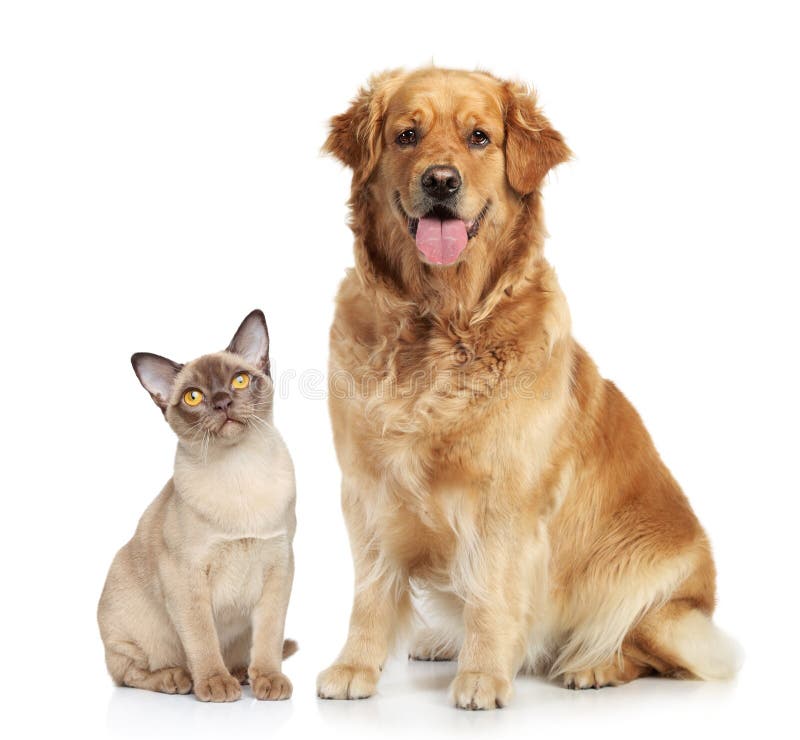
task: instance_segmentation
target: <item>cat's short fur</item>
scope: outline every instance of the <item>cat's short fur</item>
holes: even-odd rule
[[[269,341],[264,314],[255,310],[245,319],[226,351],[201,357],[183,366],[156,355],[140,353],[131,357],[135,372],[179,438],[173,477],[146,510],[132,539],[118,552],[110,569],[98,608],[98,619],[109,671],[118,684],[170,693],[194,693],[202,701],[230,701],[241,697],[240,683],[248,681],[258,699],[287,699],[292,693],[291,681],[281,672],[281,661],[297,648],[282,636],[293,576],[293,554],[295,483],[292,462],[283,441],[272,422],[273,385],[269,373]]]

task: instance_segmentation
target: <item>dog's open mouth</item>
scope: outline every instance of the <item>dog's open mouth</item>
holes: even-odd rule
[[[418,218],[409,216],[402,207],[398,193],[396,197],[397,206],[407,220],[409,233],[415,238],[417,248],[431,264],[448,265],[455,263],[466,247],[468,240],[476,236],[489,206],[488,202],[475,219],[463,220],[445,206],[436,206],[424,216]]]

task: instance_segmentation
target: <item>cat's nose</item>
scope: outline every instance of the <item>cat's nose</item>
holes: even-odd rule
[[[214,395],[212,400],[214,409],[222,411],[227,412],[228,409],[232,402],[232,398],[226,393],[218,393]]]

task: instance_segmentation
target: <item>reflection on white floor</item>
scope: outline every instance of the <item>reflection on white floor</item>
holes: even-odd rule
[[[627,686],[598,690],[570,691],[535,677],[522,676],[517,679],[512,705],[495,712],[463,712],[448,705],[447,689],[455,671],[455,663],[408,663],[399,659],[389,662],[376,696],[366,700],[346,702],[318,700],[314,695],[313,672],[298,661],[288,673],[295,677],[295,694],[290,702],[257,702],[246,687],[242,700],[231,704],[210,705],[199,702],[192,696],[167,696],[123,688],[109,688],[106,730],[109,736],[125,738],[242,736],[252,732],[271,737],[425,737],[451,734],[498,738],[545,731],[562,736],[590,731],[593,737],[621,737],[644,730],[648,737],[667,737],[681,731],[683,737],[694,737],[697,732],[735,726],[737,714],[746,721],[745,709],[736,700],[740,683],[708,683],[651,678],[639,680]]]

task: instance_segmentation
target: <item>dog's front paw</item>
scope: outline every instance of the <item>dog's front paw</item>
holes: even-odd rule
[[[226,702],[238,700],[241,696],[241,688],[238,680],[227,672],[225,673],[219,673],[199,678],[194,683],[194,693],[199,700],[207,702]]]
[[[472,710],[481,710],[501,708],[507,705],[511,695],[511,684],[505,679],[478,672],[463,672],[458,674],[451,685],[451,695],[456,707]]]
[[[374,668],[341,664],[335,664],[319,674],[317,681],[317,692],[319,697],[325,699],[361,699],[370,697],[374,694],[380,672]]]
[[[249,673],[249,679],[253,694],[257,699],[264,700],[284,700],[291,697],[293,688],[290,680],[282,673],[278,671],[274,671],[262,672],[257,669],[250,668]]]

